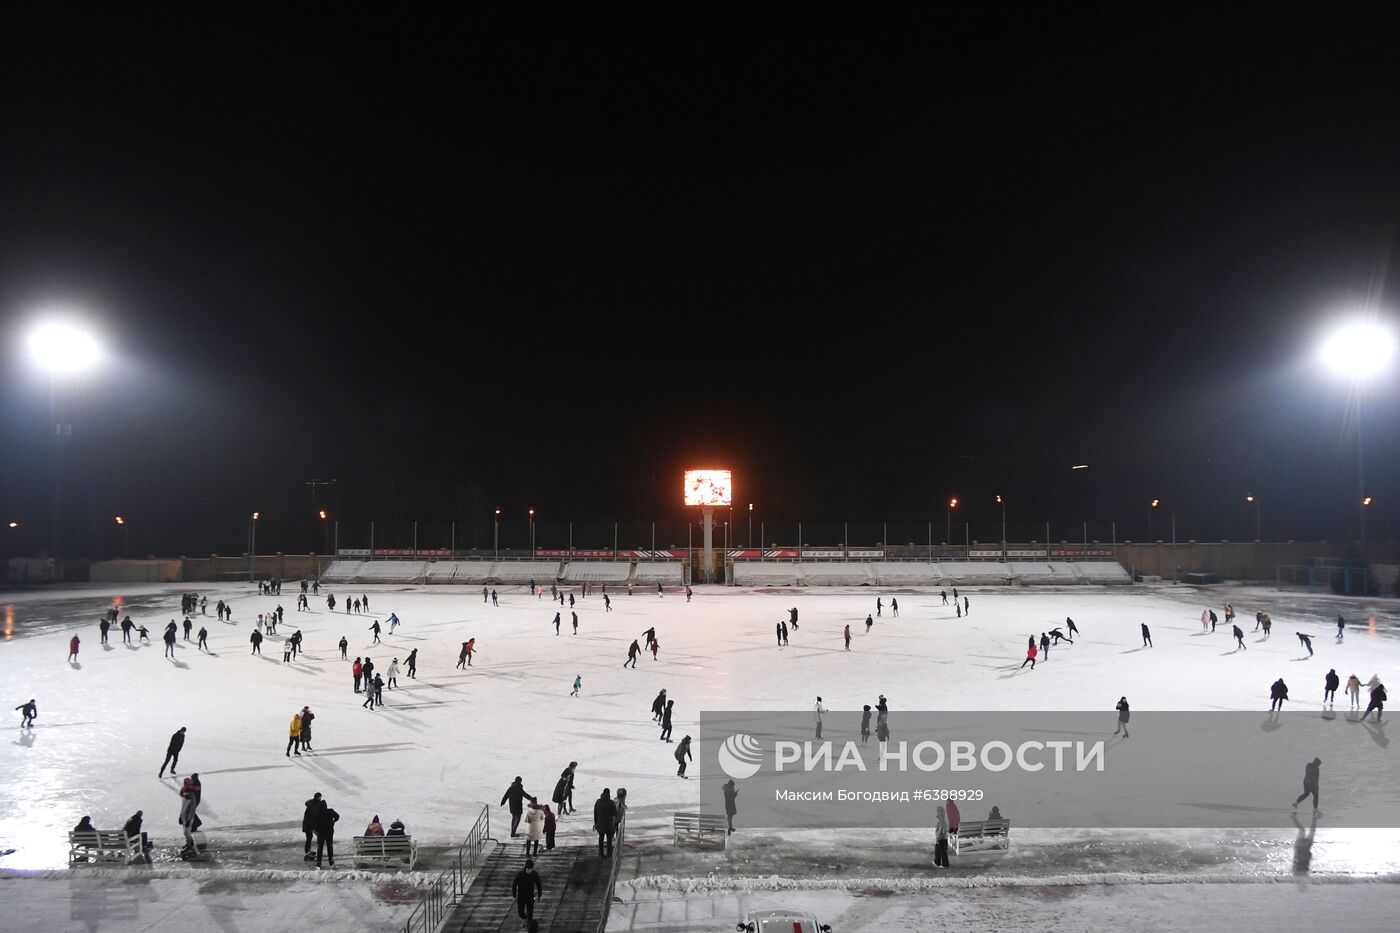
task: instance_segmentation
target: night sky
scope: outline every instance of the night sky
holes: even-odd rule
[[[410,9],[352,24],[284,8],[269,16],[138,4],[101,22],[58,4],[17,14],[0,68],[0,521],[21,520],[4,553],[44,547],[52,490],[46,380],[24,357],[23,330],[43,308],[76,308],[100,330],[111,354],[99,371],[59,384],[61,418],[74,424],[62,471],[69,550],[100,558],[121,550],[111,516],[129,516],[132,554],[235,554],[244,550],[248,512],[262,510],[258,549],[309,550],[315,531],[308,479],[337,479],[321,496],[345,528],[459,521],[459,542],[487,538],[496,506],[518,526],[531,506],[545,523],[681,523],[680,472],[687,465],[731,465],[740,501],[764,521],[945,523],[949,495],[990,541],[1006,495],[1013,538],[1078,535],[1143,537],[1151,497],[1176,514],[1181,539],[1253,538],[1248,492],[1261,497],[1265,538],[1355,538],[1357,486],[1354,400],[1312,360],[1319,336],[1341,311],[1400,309],[1393,277],[1400,170],[1397,70],[1374,6],[1352,5],[1291,20],[1264,6],[1240,21],[1134,20],[1123,9],[1061,9],[1031,21],[1008,9],[879,27],[802,10],[783,23],[723,22],[711,7],[622,8],[503,23],[416,19]],[[1368,387],[1363,407],[1371,537],[1395,535],[1400,372]]]

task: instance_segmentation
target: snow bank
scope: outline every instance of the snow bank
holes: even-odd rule
[[[625,584],[631,575],[631,561],[572,561],[564,566],[563,578],[566,583],[618,583]]]
[[[673,561],[669,562],[638,561],[633,572],[632,583],[639,585],[645,584],[652,585],[659,583],[669,586],[682,586],[684,581],[683,566],[680,562]]]
[[[753,876],[712,874],[702,877],[663,875],[639,876],[624,883],[635,888],[688,893],[703,893],[723,891],[803,891],[822,890],[857,891],[873,888],[903,893],[952,888],[1004,888],[1053,886],[1128,885],[1297,883],[1298,877],[1291,873],[1230,872],[1192,873],[1142,873],[1117,872],[1050,875],[1046,876],[964,876],[945,874],[922,877],[884,877],[796,878],[777,875]],[[1386,873],[1371,875],[1317,875],[1308,877],[1309,884],[1347,884],[1370,883],[1400,884],[1400,874]]]

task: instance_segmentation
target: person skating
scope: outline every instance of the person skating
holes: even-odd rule
[[[789,634],[787,622],[781,622],[779,623],[781,631],[782,644],[785,646],[789,644]]]
[[[576,674],[576,676],[571,694],[574,697],[579,697],[582,683],[581,676]]]
[[[1216,629],[1218,621],[1216,614],[1213,610],[1209,610],[1210,630],[1213,633]]]
[[[123,640],[124,644],[131,644],[131,633],[134,627],[129,615],[124,617],[120,625],[123,635]]]
[[[491,592],[491,600],[493,607],[498,607],[498,593],[494,588]]]
[[[31,728],[33,722],[37,717],[37,704],[35,699],[31,698],[28,702],[15,707],[15,709],[22,712],[22,723],[21,728],[26,729]]]
[[[1073,620],[1067,616],[1066,619],[1066,626],[1068,629],[1071,637],[1079,635],[1079,631]]]
[[[645,640],[645,645],[649,647],[656,634],[656,630],[654,626],[641,633]]]
[[[1037,653],[1037,648],[1033,643],[1028,647],[1025,660],[1021,666],[1021,670],[1025,668],[1026,664],[1030,664],[1033,671],[1035,668]]]
[[[1052,628],[1048,633],[1052,640],[1052,645],[1058,645],[1061,640],[1066,641],[1071,644],[1073,644],[1072,639],[1067,636],[1058,628]]]
[[[572,631],[574,635],[577,635],[578,629],[578,616],[576,612],[571,612],[572,622]]]
[[[500,802],[501,806],[508,806],[511,817],[510,835],[512,839],[518,835],[517,831],[524,808],[524,800],[535,798],[523,788],[523,780],[522,776],[516,776],[513,782],[507,789]]]
[[[469,653],[468,642],[463,642],[456,667],[458,669],[465,669],[469,661]]]
[[[261,655],[261,645],[263,638],[263,634],[255,629],[250,634],[250,642],[252,646],[251,654]]]
[[[1263,613],[1262,624],[1265,641],[1269,638],[1271,634],[1272,619],[1268,613]]]
[[[304,706],[301,711],[301,717],[302,723],[300,739],[301,748],[305,751],[314,751],[311,744],[312,740],[312,724],[315,718],[315,714],[309,709],[309,706]]]
[[[1247,647],[1244,643],[1242,629],[1237,625],[1232,625],[1232,633],[1237,643],[1239,650],[1247,650]]]
[[[321,811],[326,805],[320,792],[315,792],[312,798],[305,801],[305,807],[301,826],[305,838],[304,847],[304,861],[312,861],[315,857],[312,852],[312,842],[320,819]]]
[[[150,644],[149,631],[144,625],[138,626],[138,640]]]
[[[683,778],[688,778],[686,774],[687,765],[687,761],[693,759],[691,752],[691,735],[685,735],[675,751],[674,756],[678,764],[678,768],[677,775]]]
[[[1153,647],[1150,629],[1146,623],[1141,623],[1140,626],[1143,643],[1143,647]]]
[[[1234,624],[1235,613],[1231,604],[1227,602],[1224,607],[1225,621],[1228,624]]]
[[[373,688],[374,706],[381,707],[384,705],[383,692],[385,682],[383,678],[380,674],[376,674],[373,683]]]
[[[594,829],[598,835],[598,852],[601,859],[612,855],[613,839],[616,831],[617,817],[617,812],[614,801],[610,798],[610,788],[604,788],[594,806]]]
[[[193,834],[200,823],[197,813],[198,802],[192,778],[186,778],[179,793],[181,801],[178,822],[182,827],[185,841],[185,845],[180,854],[185,855],[194,855],[196,850]]]
[[[1361,687],[1361,683],[1357,675],[1351,674],[1348,679],[1346,689],[1353,710],[1360,708],[1359,695]]]
[[[672,731],[672,712],[674,701],[667,698],[662,714],[661,721],[662,730],[661,731],[660,740],[670,743]]]
[[[348,639],[344,634],[338,643],[342,659],[348,659]]]
[[[955,601],[954,605],[955,607],[955,614],[958,619],[961,619],[963,615],[962,609],[960,604]]]
[[[575,605],[575,597],[571,592],[568,596],[568,604],[570,609],[573,610]]]
[[[100,644],[104,645],[108,645],[108,635],[111,623],[109,618],[105,617],[99,621],[100,639]]]
[[[207,629],[202,625],[198,633],[197,649],[201,650],[208,651],[207,638],[208,634]]]
[[[1256,611],[1256,626],[1253,631],[1258,632],[1262,624],[1263,616],[1263,611]]]
[[[466,661],[468,667],[472,666],[472,661],[475,651],[475,636],[466,641],[465,648]]]
[[[558,611],[556,613],[552,622],[556,632],[556,636],[560,635],[561,615]]]
[[[183,621],[183,640],[187,641],[191,640],[191,636],[193,628],[193,622],[186,616]]]
[[[294,751],[297,756],[301,756],[300,743],[300,739],[302,724],[301,713],[297,712],[293,716],[289,725],[289,740],[286,752],[286,757],[290,757]]]
[[[176,768],[178,764],[178,758],[184,744],[186,736],[187,727],[181,726],[170,738],[163,763],[158,773],[158,778],[164,776],[164,771],[168,765],[172,776],[176,775]]]
[[[573,775],[571,769],[565,769],[555,784],[552,794],[551,799],[558,809],[559,816],[563,816],[569,814],[568,801]]]
[[[623,662],[624,669],[630,664],[634,670],[641,650],[638,640],[634,639],[629,647],[627,660]]]
[[[71,663],[76,662],[78,657],[80,644],[79,636],[75,635],[70,639],[70,648],[67,660]]]
[[[166,629],[164,636],[165,650],[164,657],[174,658],[177,639],[176,634],[176,629],[173,624]]]
[[[489,603],[489,591],[487,587],[483,587],[482,591],[483,599],[483,604]]]
[[[651,709],[653,716],[653,721],[660,723],[666,700],[667,690],[662,688],[653,702]]]
[[[1043,632],[1040,638],[1039,646],[1042,659],[1048,661],[1048,656],[1051,645],[1048,634]]]
[[[1203,609],[1200,618],[1202,626],[1203,632],[1207,631],[1209,629],[1210,621],[1210,613],[1208,609]]]
[[[1365,721],[1373,709],[1377,714],[1377,723],[1382,720],[1384,703],[1388,698],[1384,685],[1373,677],[1374,684],[1371,688],[1369,701],[1366,709],[1360,720]]]
[[[942,601],[942,605],[946,606],[948,603],[948,595],[946,590],[940,590],[940,594]]]
[[[727,833],[732,835],[735,831],[733,821],[737,813],[737,799],[738,789],[735,784],[735,780],[731,778],[722,787],[724,795],[726,817],[727,821]]]
[[[1280,678],[1271,685],[1270,693],[1271,699],[1271,712],[1281,711],[1283,702],[1288,699],[1288,689],[1283,679]]]
[[[362,662],[361,658],[357,656],[352,665],[353,685],[353,690],[356,694],[360,693],[363,670]]]
[[[965,616],[970,615],[970,601],[969,597],[965,596],[963,598],[963,615]]]
[[[843,637],[844,639],[845,650],[849,652],[852,638],[851,632],[849,624],[844,625]]]
[[[867,744],[870,734],[871,707],[868,703],[863,706],[863,711],[860,728],[861,740],[862,744]]]
[[[775,632],[777,645],[780,649],[783,645],[783,626],[781,622],[779,623],[775,623]]]
[[[1330,669],[1324,680],[1324,703],[1332,704],[1335,700],[1335,692],[1340,683],[1340,679],[1334,669]]]
[[[607,593],[603,593],[603,596],[605,608],[605,612],[609,612],[613,610],[611,610],[610,598]]]
[[[897,618],[899,615],[899,608],[897,598],[892,597],[891,602],[892,616]]]
[[[398,658],[393,658],[389,666],[386,671],[387,677],[386,684],[390,690],[397,688]]]
[[[1309,657],[1313,656],[1313,650],[1310,636],[1304,633],[1299,632],[1295,632],[1300,642],[1307,650]]]
[[[865,623],[865,632],[868,636],[873,626],[873,620],[872,616],[868,613]]]
[[[651,646],[651,651],[654,661],[658,659],[659,645],[659,640],[653,639]]]
[[[324,801],[318,812],[315,828],[316,834],[316,855],[315,860],[317,867],[321,868],[323,848],[328,859],[329,866],[334,868],[334,850],[333,845],[335,824],[339,818],[339,814]]]
[[[1316,757],[1305,766],[1305,772],[1303,782],[1303,791],[1292,805],[1294,809],[1310,795],[1313,799],[1313,810],[1315,814],[1319,811],[1320,773],[1321,759]]]
[[[795,631],[799,630],[798,620],[799,614],[797,607],[793,607],[789,609],[790,615],[788,622],[794,632]]]
[[[401,620],[397,616],[396,612],[392,612],[388,620],[389,626],[389,632],[392,636],[396,631],[397,627],[401,624]]]
[[[407,671],[407,676],[411,679],[416,679],[416,666],[418,649],[414,648],[406,658],[405,662]]]
[[[527,859],[521,871],[517,873],[512,882],[511,892],[513,902],[517,907],[518,916],[527,922],[533,920],[534,907],[536,899],[542,896],[542,884],[532,859]]]
[[[882,608],[883,604],[881,599],[877,597],[876,616],[881,616],[882,612]]]
[[[657,594],[660,599],[663,595],[663,586],[659,581],[657,584]]]
[[[1130,717],[1130,706],[1125,696],[1120,698],[1115,708],[1118,712],[1117,724],[1115,728],[1115,735],[1119,734],[1120,730],[1125,739],[1129,737],[1128,730],[1128,725]]]
[[[376,644],[381,642],[380,634],[381,630],[380,623],[376,619],[369,628],[374,634],[373,641]]]
[[[1340,644],[1343,640],[1345,623],[1343,617],[1339,614],[1337,618],[1337,628],[1336,641]]]

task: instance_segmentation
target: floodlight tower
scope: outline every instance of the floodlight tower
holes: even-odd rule
[[[1374,314],[1368,314],[1365,318],[1346,324],[1331,334],[1321,347],[1320,356],[1323,364],[1335,374],[1348,382],[1356,400],[1356,425],[1358,470],[1359,542],[1365,544],[1365,512],[1370,500],[1365,491],[1364,458],[1362,440],[1362,397],[1364,383],[1376,377],[1389,366],[1396,349],[1396,339],[1392,330],[1376,320]]]
[[[715,582],[715,562],[713,544],[713,520],[715,507],[732,507],[732,474],[730,470],[697,469],[684,471],[684,502],[686,506],[697,506],[701,508],[703,536],[702,553],[702,580],[707,583]]]

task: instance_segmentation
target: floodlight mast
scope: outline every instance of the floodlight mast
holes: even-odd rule
[[[1368,313],[1365,318],[1342,326],[1324,341],[1320,349],[1320,357],[1327,368],[1348,382],[1356,398],[1356,423],[1358,478],[1358,521],[1359,543],[1365,545],[1366,503],[1362,422],[1363,383],[1382,373],[1388,368],[1395,353],[1396,339],[1393,331],[1376,320],[1374,313]]]

